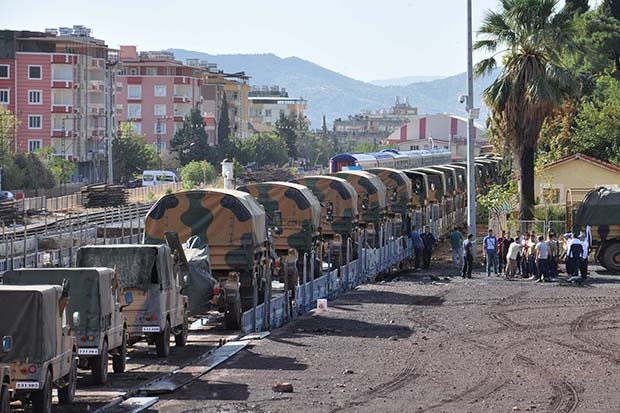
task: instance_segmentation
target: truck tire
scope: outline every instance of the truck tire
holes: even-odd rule
[[[42,389],[32,392],[31,397],[32,404],[34,413],[52,413],[52,389],[53,385],[52,380],[52,373],[48,370],[46,374]]]
[[[163,332],[157,333],[155,338],[156,352],[158,357],[168,357],[170,350],[170,323],[167,319]]]
[[[113,355],[112,360],[113,369],[114,373],[124,373],[126,367],[127,347],[127,334],[125,330],[123,330],[123,336],[121,345],[118,349],[118,354]]]
[[[240,330],[242,327],[242,316],[241,299],[238,291],[236,291],[235,294],[227,295],[227,304],[225,314],[225,325],[226,329],[235,330]]]
[[[607,246],[603,252],[602,260],[601,264],[609,271],[620,275],[620,242],[616,242]]]
[[[69,404],[73,402],[77,385],[77,361],[74,359],[71,366],[70,371],[67,376],[67,382],[66,386],[58,390],[58,399],[60,404]]]
[[[98,385],[105,384],[108,378],[108,345],[107,340],[104,340],[101,350],[100,354],[92,358],[91,359],[91,371],[93,382]]]
[[[9,393],[8,388],[7,386],[3,385],[1,390],[0,393],[0,413],[10,413],[10,397]]]
[[[176,333],[174,337],[175,339],[175,345],[179,347],[181,347],[185,346],[187,342],[188,330],[189,326],[188,325],[188,317],[186,312],[184,312],[182,326],[181,325],[181,330],[177,335]]]

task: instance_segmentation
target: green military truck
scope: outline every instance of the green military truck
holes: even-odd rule
[[[581,231],[586,232],[593,253],[601,265],[611,272],[620,274],[620,191],[602,187],[588,191],[581,200],[579,194],[585,191],[576,190],[567,190],[566,205],[566,229],[576,235]]]
[[[124,372],[126,363],[126,349],[127,341],[125,320],[119,300],[119,283],[115,271],[109,268],[24,268],[5,272],[2,278],[4,284],[17,285],[32,285],[43,284],[60,285],[69,280],[71,291],[71,299],[68,305],[68,313],[71,317],[70,324],[77,340],[79,361],[78,366],[83,369],[91,369],[94,384],[103,384],[107,382],[108,374],[108,356],[112,356],[113,372],[118,373]]]
[[[158,357],[167,357],[170,350],[170,337],[174,335],[176,346],[185,346],[188,333],[188,308],[187,298],[183,295],[178,266],[168,245],[116,244],[118,245],[102,245],[82,246],[77,253],[77,267],[104,267],[113,268],[117,271],[123,296],[121,302],[126,323],[129,344],[133,344],[143,338],[150,344],[155,344]]]
[[[412,185],[411,181],[404,172],[392,168],[378,167],[367,169],[367,171],[379,177],[387,188],[387,197],[386,197],[388,212],[391,216],[396,231],[395,236],[399,236],[410,233],[410,220],[409,216],[412,205]]]
[[[181,191],[163,196],[150,209],[145,220],[144,243],[161,244],[166,242],[167,234],[171,232],[176,233],[180,242],[201,246],[208,246],[212,274],[219,284],[219,288],[213,299],[217,303],[217,309],[225,314],[225,326],[230,329],[239,329],[242,325],[242,312],[253,306],[253,284],[257,283],[259,290],[259,301],[263,295],[265,279],[270,279],[271,266],[270,245],[268,241],[265,210],[252,196],[245,192],[226,189]]]
[[[25,403],[31,401],[33,413],[52,413],[52,389],[57,387],[59,404],[67,404],[73,402],[77,380],[77,343],[68,323],[66,306],[69,300],[67,289],[57,285],[18,286],[14,285],[0,285],[0,301],[3,305],[3,309],[0,313],[0,337],[2,337],[2,348],[0,352],[0,369],[3,373],[2,408],[7,407],[7,390],[11,398]]]

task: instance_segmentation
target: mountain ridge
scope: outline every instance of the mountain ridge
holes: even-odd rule
[[[250,84],[254,86],[278,86],[286,89],[290,97],[300,97],[308,100],[308,108],[306,114],[311,122],[311,128],[319,129],[324,115],[329,126],[336,118],[346,119],[363,111],[375,111],[392,107],[398,97],[401,103],[406,98],[413,107],[417,107],[419,114],[449,113],[466,117],[465,105],[459,102],[459,96],[467,93],[467,77],[465,73],[434,80],[401,85],[380,86],[354,79],[295,56],[282,58],[272,53],[252,54],[229,54],[213,55],[208,53],[174,48],[168,50],[174,53],[176,59],[182,62],[189,58],[196,58],[217,64],[218,69],[228,73],[245,72],[250,78]],[[489,111],[482,104],[480,94],[496,77],[499,69],[492,75],[474,80],[474,106],[480,108],[480,123],[484,123]]]

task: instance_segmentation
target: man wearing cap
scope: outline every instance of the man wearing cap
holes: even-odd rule
[[[493,268],[495,275],[498,275],[498,261],[497,256],[498,246],[497,239],[493,233],[492,229],[488,229],[488,235],[484,237],[483,242],[483,247],[485,251],[486,255],[486,266],[487,276],[490,276],[491,272],[491,268]]]
[[[587,269],[588,261],[589,245],[586,239],[586,235],[584,232],[580,232],[579,236],[579,240],[582,245],[582,253],[581,258],[579,262],[579,270],[582,279],[587,279]]]
[[[581,265],[581,261],[583,253],[583,244],[579,238],[572,238],[568,241],[567,248],[567,275],[572,277],[579,275],[579,270]]]

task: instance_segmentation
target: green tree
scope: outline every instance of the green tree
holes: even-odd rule
[[[76,165],[72,162],[67,160],[63,157],[57,155],[52,147],[46,147],[37,151],[37,155],[44,167],[50,171],[54,178],[55,182],[62,185],[70,182],[70,177],[75,173]],[[24,163],[20,165],[25,174],[27,170],[32,171],[33,166],[32,162],[27,159],[24,159]],[[28,185],[28,182],[24,182],[24,185]],[[16,162],[18,158],[16,155]]]
[[[208,184],[214,181],[217,175],[217,174],[213,165],[206,161],[192,161],[181,169],[181,179],[186,186],[186,184],[191,187],[198,185],[199,183]]]
[[[577,83],[572,74],[563,67],[561,52],[572,45],[571,32],[571,20],[566,13],[556,13],[558,0],[502,0],[500,12],[487,11],[478,34],[486,39],[475,42],[474,48],[494,53],[503,51],[503,69],[498,77],[483,93],[483,99],[492,112],[490,123],[492,134],[504,137],[506,146],[512,150],[516,159],[520,186],[520,219],[529,220],[534,216],[534,159],[543,123],[564,100],[568,96],[576,95]],[[497,67],[496,54],[476,64],[476,75],[488,74]]]
[[[230,134],[230,122],[228,110],[229,110],[225,91],[222,96],[222,101],[220,111],[220,115],[217,126],[217,140],[218,138],[217,146],[226,146],[230,140],[229,138]]]
[[[588,0],[566,0],[565,2],[565,6],[566,10],[572,13],[577,14],[582,14],[588,11],[589,9],[589,4]]]
[[[14,179],[19,178],[13,173],[13,161],[12,156],[11,143],[15,141],[15,133],[17,124],[17,120],[14,114],[7,109],[5,105],[0,105],[0,186],[2,190],[19,188],[21,186],[15,184]]]
[[[278,134],[286,144],[289,157],[296,160],[299,156],[297,145],[297,141],[298,133],[302,133],[308,130],[308,124],[303,118],[291,115],[286,116],[281,112],[278,120],[277,120],[275,125]]]
[[[210,156],[214,156],[214,150],[210,149],[207,143],[207,136],[203,119],[199,108],[194,107],[185,118],[182,126],[175,134],[171,142],[171,150],[177,154],[181,167],[192,161],[211,160]]]
[[[142,173],[143,170],[147,169],[157,162],[157,155],[153,146],[147,144],[147,140],[146,135],[136,134],[132,125],[130,122],[121,122],[119,131],[113,140],[112,147],[113,171],[113,177],[115,182],[125,182]]]
[[[287,147],[285,142],[280,136],[273,132],[261,132],[252,136],[241,143],[241,157],[240,161],[245,164],[251,162],[256,162],[259,166],[272,165],[281,166],[287,163],[288,159]]]

